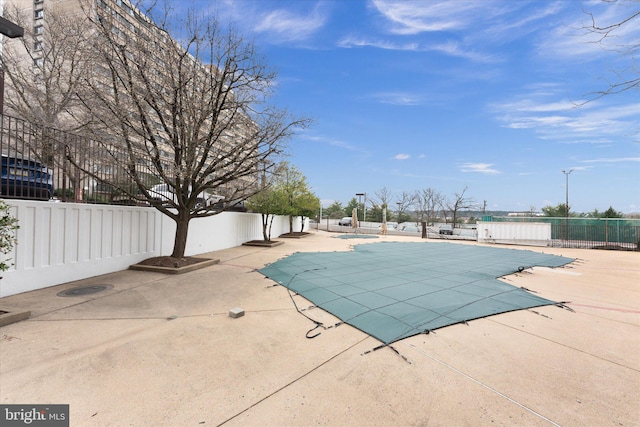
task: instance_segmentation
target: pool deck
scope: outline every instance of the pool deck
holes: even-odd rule
[[[260,275],[256,270],[296,251],[347,251],[354,244],[373,244],[385,241],[424,241],[417,237],[382,236],[378,239],[338,239],[335,234],[317,231],[302,239],[286,239],[283,245],[269,248],[245,246],[199,255],[220,260],[219,264],[178,275],[128,270],[0,299],[0,305],[31,311],[30,319],[0,327],[0,404],[70,404],[70,426],[264,426],[513,425],[534,426],[557,425],[640,426],[640,252],[521,247],[525,249],[577,258],[576,262],[559,269],[535,268],[505,278],[508,283],[535,291],[541,297],[564,302],[574,311],[551,306],[506,313],[440,329],[433,334],[410,337],[373,352],[380,342],[349,325],[312,331],[313,340],[305,337],[315,324],[296,311],[292,298],[305,315],[329,325],[338,320],[319,309],[306,309],[310,303]],[[110,284],[100,293],[62,297],[57,294],[70,288]],[[243,308],[244,317],[229,317],[230,309]]]

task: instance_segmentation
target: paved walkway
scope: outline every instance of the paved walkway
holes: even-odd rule
[[[378,239],[337,239],[327,232],[316,232],[304,239],[286,239],[285,244],[272,248],[238,247],[204,255],[222,260],[218,265],[177,276],[135,271],[124,271],[1,299],[1,304],[32,310],[31,319],[0,328],[0,403],[69,403],[71,426],[200,426],[413,425],[428,426],[451,425],[612,425],[640,426],[640,253],[540,248],[525,248],[578,258],[569,268],[555,269],[536,268],[506,278],[514,286],[523,286],[555,301],[568,301],[574,312],[552,306],[498,315],[402,340],[389,348],[372,351],[380,342],[349,326],[328,329],[312,340],[304,337],[314,324],[297,312],[287,290],[265,278],[254,270],[296,251],[342,251],[357,243],[374,244],[379,241],[420,241],[415,237],[389,236]],[[81,286],[102,284],[114,286],[98,294],[59,298],[58,292]],[[331,316],[316,308],[302,313],[327,324],[336,323]],[[229,309],[243,307],[246,316],[235,319],[228,316]],[[309,306],[301,297],[293,297],[300,309]]]

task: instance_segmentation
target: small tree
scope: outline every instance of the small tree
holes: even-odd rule
[[[312,192],[307,190],[301,193],[294,201],[294,208],[297,215],[301,217],[301,228],[300,232],[304,232],[304,227],[305,219],[313,216],[317,213],[320,206],[320,201]]]
[[[454,193],[453,201],[447,201],[446,203],[447,209],[452,215],[453,226],[455,227],[457,223],[458,218],[457,217],[460,210],[466,209],[470,209],[473,207],[474,203],[473,199],[464,196],[468,188],[469,187],[465,187],[460,193]]]
[[[383,218],[383,211],[386,207],[386,205],[381,205],[373,201],[371,201],[371,205],[367,212],[367,219],[372,222],[382,222]]]
[[[247,207],[250,211],[261,213],[261,217],[263,236],[263,238],[266,242],[271,240],[271,232],[273,220],[277,214],[281,213],[283,207],[286,203],[286,199],[283,192],[280,191],[272,186],[264,186],[262,190],[248,199],[246,203]]]
[[[283,194],[284,205],[283,205],[280,213],[289,216],[290,233],[293,233],[293,216],[303,216],[302,212],[309,214],[308,208],[316,208],[315,202],[317,201],[317,207],[319,207],[319,201],[310,191],[307,184],[305,176],[294,166],[285,162],[280,166],[275,185],[276,189]],[[312,211],[309,215],[314,215]]]
[[[350,213],[353,212],[353,209],[357,209],[360,210],[359,205],[359,204],[356,198],[354,197],[348,202],[344,210],[348,214],[344,216],[351,216]]]
[[[555,206],[546,206],[542,208],[542,211],[545,216],[550,217],[556,217],[560,218],[561,217],[563,218],[567,216],[567,209],[566,204],[562,203],[559,204]]]
[[[324,213],[328,218],[335,219],[339,219],[345,216],[346,216],[345,211],[342,205],[339,201],[334,201],[330,206],[325,209],[324,208]]]
[[[6,258],[4,257],[12,251],[17,242],[17,238],[16,233],[19,227],[17,219],[11,215],[10,206],[0,199],[0,271],[6,271],[11,267],[10,258]]]
[[[602,218],[622,218],[623,216],[622,212],[617,211],[613,208],[611,206],[602,214]]]

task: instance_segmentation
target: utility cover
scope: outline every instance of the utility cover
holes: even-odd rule
[[[530,251],[461,244],[416,242],[412,243],[383,242],[355,246],[353,252],[296,253],[260,269],[260,273],[306,298],[317,306],[386,344],[414,335],[430,331],[450,325],[501,313],[557,303],[496,279],[533,266],[557,267],[570,263],[574,259]]]

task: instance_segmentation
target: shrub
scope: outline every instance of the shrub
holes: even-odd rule
[[[16,232],[19,227],[17,219],[11,215],[10,206],[0,199],[0,256],[0,271],[6,271],[12,265],[8,262],[12,260],[3,256],[10,253],[17,242]]]

